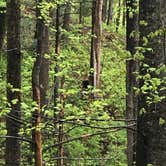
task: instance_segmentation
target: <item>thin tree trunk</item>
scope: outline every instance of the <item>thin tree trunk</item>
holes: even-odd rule
[[[108,26],[110,24],[110,20],[111,22],[113,18],[113,0],[109,0],[108,11],[107,24]]]
[[[100,83],[101,65],[101,46],[102,28],[102,10],[103,0],[95,0],[97,1],[93,1],[92,19],[92,31],[91,48],[90,66],[90,68],[94,71],[91,71],[90,80],[90,85],[91,85],[96,88],[98,88],[100,87]]]
[[[63,28],[67,31],[69,31],[70,27],[71,19],[71,6],[70,2],[67,2],[64,13],[63,26]]]
[[[108,1],[107,0],[103,0],[102,14],[102,21],[105,22],[107,17],[107,3]]]
[[[6,7],[0,7],[0,51],[2,48],[4,39],[6,30]]]
[[[127,4],[126,0],[123,0],[123,14],[122,25],[125,26],[126,18],[126,2]]]
[[[134,61],[134,55],[136,52],[136,48],[138,45],[138,16],[137,9],[138,7],[137,0],[129,0],[131,1],[126,1],[126,19],[127,23],[126,26],[126,47],[129,52],[130,52],[131,56],[132,59],[126,61],[126,94],[127,92],[126,99],[126,119],[136,119],[136,117],[138,110],[137,111],[138,105],[138,98],[135,93],[134,88],[138,87],[138,84],[136,78],[136,72],[138,72],[138,63],[135,59]],[[128,166],[133,166],[133,164],[135,160],[135,155],[134,157],[135,152],[136,136],[135,132],[131,130],[127,130],[127,152]],[[132,121],[130,122],[128,122],[127,125],[130,125],[134,122]],[[135,125],[133,128],[136,129]],[[130,35],[133,34],[135,35]],[[132,14],[132,18],[131,16]]]
[[[33,148],[35,153],[35,157],[34,155],[35,161],[35,166],[42,166],[42,143],[41,124],[41,108],[47,103],[46,96],[48,85],[48,71],[49,61],[44,58],[44,54],[48,52],[48,40],[49,42],[48,35],[48,26],[47,28],[44,22],[44,18],[41,18],[41,10],[43,9],[38,8],[39,3],[43,2],[40,0],[38,0],[36,6],[36,18],[37,16],[36,30],[37,46],[36,50],[37,54],[36,61],[35,61],[32,73],[32,80],[33,96],[33,100],[36,101],[37,105],[36,111],[34,112],[33,117],[34,120],[33,125],[34,129],[32,133],[32,138],[35,143]],[[45,65],[47,66],[42,66]]]
[[[81,0],[80,2],[79,15],[79,24],[82,24],[83,22],[83,2]]]
[[[63,89],[63,80],[61,80],[61,86],[60,83],[60,78],[57,76],[55,76],[55,80],[54,95],[54,106],[56,109],[56,105],[57,107],[59,96],[60,98],[60,102],[62,105],[61,109],[59,110],[55,109],[54,116],[56,120],[60,120],[63,119],[64,115],[63,103],[63,99],[61,94],[59,94],[59,87]],[[55,73],[57,73],[59,72],[58,57],[58,56],[60,52],[60,19],[59,21],[60,13],[60,7],[58,4],[56,11],[56,34],[55,38],[56,40],[55,47],[56,59],[55,59],[57,63],[55,67]],[[63,142],[63,122],[60,121],[58,125],[58,134],[57,141],[59,145],[58,144],[57,155],[58,159],[57,160],[57,164],[58,166],[62,166],[64,165],[64,161],[63,156],[64,158],[64,152],[63,145],[60,143]],[[63,21],[68,24],[64,26],[66,27],[68,25],[69,25],[67,20]],[[55,128],[57,127],[55,122]],[[68,17],[64,17],[67,18],[68,20]]]
[[[55,57],[56,65],[54,71],[55,69],[55,74],[59,72],[58,57],[58,56],[60,52],[60,19],[59,21],[60,13],[60,7],[58,4],[56,11],[56,23],[55,27],[56,31],[55,38],[55,55],[56,53]],[[59,97],[59,91],[58,93],[59,87],[59,77],[55,75],[54,80],[54,107],[56,107],[58,102],[57,101]],[[55,119],[57,114],[57,109],[55,109],[54,115]]]
[[[18,0],[13,0],[11,1],[7,1],[7,85],[8,83],[7,90],[7,98],[8,102],[11,106],[11,110],[9,114],[7,115],[6,122],[7,136],[19,137],[20,125],[19,121],[20,119],[21,109],[20,104],[21,106],[21,96],[20,92],[21,86],[21,62],[20,41],[20,1]],[[18,139],[8,138],[6,138],[6,156],[5,161],[6,159],[5,165],[8,166],[20,166],[20,144]],[[14,91],[12,89],[18,89]]]

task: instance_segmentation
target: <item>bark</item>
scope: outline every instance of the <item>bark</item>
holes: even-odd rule
[[[21,106],[21,97],[20,93],[21,85],[21,62],[20,41],[20,1],[18,0],[14,0],[10,1],[7,1],[7,85],[8,83],[7,90],[7,100],[11,107],[11,110],[6,119],[6,122],[7,136],[19,137],[20,123],[19,123],[21,111],[20,104]],[[6,161],[5,165],[8,166],[19,166],[20,164],[20,144],[18,139],[13,139],[9,137],[7,137],[6,140]],[[15,104],[11,101],[16,100]],[[18,90],[12,91],[13,88]]]
[[[138,110],[137,111],[138,105],[138,98],[134,90],[135,87],[138,87],[138,83],[136,79],[136,74],[134,73],[138,72],[138,63],[135,59],[134,61],[134,55],[136,51],[136,47],[138,46],[138,16],[137,11],[138,7],[137,0],[129,0],[131,1],[126,1],[126,23],[127,21],[126,28],[126,47],[129,52],[130,52],[131,56],[132,59],[126,61],[126,94],[127,92],[126,99],[126,119],[136,119],[136,117]],[[132,166],[135,160],[135,150],[136,136],[135,132],[131,130],[127,130],[127,152],[128,166]],[[130,125],[134,122],[128,122],[127,125]],[[136,129],[136,126],[134,126],[134,129]],[[130,35],[133,34],[135,35]],[[132,14],[132,18],[131,16]]]
[[[59,123],[58,132],[59,133],[58,136],[58,155],[59,159],[57,161],[57,165],[60,166],[64,166],[64,149],[63,144],[61,144],[64,140],[64,129],[63,124],[64,126],[63,122],[60,121]],[[61,93],[60,96],[60,100],[61,108],[59,112],[58,119],[59,120],[64,119],[64,107],[65,97],[63,93]],[[65,77],[62,77],[61,82],[60,88],[63,89],[64,89],[65,79]]]
[[[110,20],[111,22],[113,18],[113,0],[109,0],[108,11],[107,24],[108,26],[110,24]]]
[[[71,19],[71,6],[70,2],[67,2],[64,13],[63,26],[63,28],[67,31],[69,31],[70,27]]]
[[[55,69],[55,73],[58,73],[59,71],[58,60],[58,56],[60,52],[60,19],[59,21],[60,13],[60,8],[58,4],[56,11],[56,23],[55,30],[56,28],[55,41],[55,55],[56,53],[55,58],[56,64]],[[59,95],[58,91],[59,87],[59,77],[57,76],[55,76],[54,80],[55,80],[54,95],[54,104],[55,108],[57,106],[57,102]],[[55,116],[56,114],[56,113],[55,111]],[[56,109],[54,110],[56,111]]]
[[[47,26],[43,23],[41,33],[43,34],[40,34],[42,37],[41,41],[38,43],[41,45],[40,50],[41,48],[40,53],[43,54],[42,59],[41,65],[40,68],[40,75],[39,73],[40,81],[40,89],[41,105],[41,109],[43,106],[47,106],[48,102],[48,94],[47,96],[49,85],[49,70],[50,62],[49,57],[46,57],[46,56],[49,52],[49,30]]]
[[[55,74],[59,72],[58,60],[58,56],[60,52],[60,19],[59,21],[60,13],[60,7],[58,4],[56,11],[56,23],[55,27],[56,31],[55,38],[55,55],[56,53],[55,57],[56,65],[54,71],[55,69]],[[59,87],[59,77],[57,76],[55,76],[54,81],[54,106],[56,107],[58,102],[57,102],[59,95],[58,91]],[[55,108],[55,114],[54,116],[56,117],[57,108],[56,110]]]
[[[90,86],[91,84],[94,88],[98,88],[100,87],[100,83],[101,65],[101,46],[102,28],[102,10],[103,0],[95,0],[97,1],[93,1],[92,19],[92,31],[91,48],[90,66],[90,67],[93,71],[91,72],[90,79]]]
[[[54,95],[54,105],[55,109],[54,114],[55,120],[59,120],[63,119],[64,115],[63,102],[64,100],[62,94],[59,94],[59,86],[62,90],[64,87],[63,88],[64,84],[63,78],[62,80],[57,76],[55,76],[55,80]],[[58,157],[57,164],[58,166],[62,166],[64,165],[64,161],[63,156],[64,158],[64,152],[63,145],[60,143],[63,142],[63,122],[59,122],[58,127],[57,126],[56,122],[55,124],[55,128],[57,128],[58,132],[57,143],[58,141],[57,156]],[[59,21],[60,15],[60,7],[58,4],[56,11],[56,33],[55,38],[56,40],[55,45],[55,49],[56,57],[55,59],[57,63],[55,67],[55,73],[57,73],[59,72],[58,57],[58,56],[60,52],[60,19]],[[62,107],[61,108],[60,110],[56,109],[57,103],[58,105],[58,100],[60,97],[60,102]],[[69,21],[64,20],[64,27],[68,28],[69,25],[68,22]],[[67,18],[66,19],[68,20],[68,16],[63,19]],[[61,83],[59,82],[61,81]]]
[[[4,39],[6,30],[6,8],[4,7],[0,7],[0,51],[2,48]]]
[[[103,0],[102,14],[102,21],[105,22],[107,17],[107,5],[108,1],[107,0]]]
[[[166,120],[166,116],[165,112],[166,106],[166,98],[156,103],[153,102],[147,105],[147,101],[148,97],[152,97],[150,89],[146,94],[142,92],[140,95],[138,103],[139,107],[138,121],[137,130],[137,137],[136,166],[145,166],[150,163],[154,166],[166,166],[166,147],[165,143],[166,135],[165,123],[161,124],[159,119],[164,118],[162,119]],[[146,75],[147,73],[150,75],[151,79],[156,78],[163,80],[166,75],[166,73],[163,71],[159,73],[153,72],[148,72],[142,64],[147,64],[150,68],[154,68],[159,69],[161,66],[166,64],[165,58],[166,58],[165,50],[166,46],[165,38],[166,12],[166,5],[165,0],[140,0],[140,14],[139,18],[148,24],[146,26],[142,24],[140,26],[140,46],[143,46],[147,48],[151,48],[154,50],[149,52],[148,50],[144,52],[144,59],[140,66],[140,75]],[[159,95],[166,96],[166,91],[160,89],[166,86],[164,81],[158,88]],[[143,45],[143,37],[148,37],[148,43],[145,45]],[[152,36],[153,35],[148,36],[148,35],[156,32],[160,29],[162,33]],[[144,84],[144,80],[140,80],[140,89]],[[140,112],[143,108],[145,109],[144,113]]]
[[[126,18],[126,0],[123,0],[123,14],[122,25],[125,26]]]
[[[32,81],[33,95],[33,99],[37,104],[37,108],[32,117],[36,120],[33,123],[34,128],[35,128],[32,134],[32,138],[35,143],[33,149],[34,147],[35,157],[34,155],[35,161],[35,165],[38,166],[42,166],[42,137],[40,125],[41,125],[41,108],[46,105],[47,105],[47,99],[48,81],[49,61],[50,60],[44,57],[48,52],[49,50],[49,30],[47,26],[45,24],[45,18],[42,18],[41,13],[42,9],[38,8],[38,3],[42,2],[41,0],[37,1],[36,12],[37,21],[36,26],[36,30],[37,46],[36,50],[37,54],[36,60],[34,64],[32,75]]]
[[[79,24],[82,24],[83,22],[83,2],[81,0],[80,2],[79,15]]]

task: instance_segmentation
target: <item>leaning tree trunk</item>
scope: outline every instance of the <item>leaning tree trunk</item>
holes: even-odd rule
[[[91,71],[90,80],[90,86],[91,84],[94,88],[98,88],[100,87],[100,83],[101,65],[101,46],[102,28],[102,10],[103,0],[95,0],[97,1],[93,1],[92,18],[92,31],[91,48],[91,53],[90,64],[90,68],[94,71]]]
[[[143,56],[144,54],[144,59],[141,64],[140,69],[140,75],[142,75],[142,78],[140,82],[140,88],[141,92],[138,104],[139,106],[138,122],[137,129],[137,138],[136,161],[136,166],[145,166],[150,163],[154,166],[166,166],[166,146],[165,142],[166,138],[166,122],[165,124],[166,116],[165,112],[166,108],[166,99],[159,98],[159,96],[166,97],[166,89],[165,91],[166,83],[164,77],[166,77],[166,72],[162,69],[166,63],[166,35],[165,37],[166,29],[166,5],[165,0],[141,0],[140,3],[140,17],[139,15],[141,25],[140,26],[140,44],[144,49]]]
[[[126,94],[127,92],[126,99],[126,115],[127,125],[132,125],[134,121],[136,118],[137,112],[137,108],[138,98],[136,94],[135,93],[134,88],[138,87],[138,84],[136,78],[136,72],[138,72],[138,62],[134,59],[134,55],[136,52],[136,48],[138,45],[138,12],[138,7],[137,0],[131,0],[129,1],[127,0],[126,3],[126,47],[129,52],[130,52],[131,56],[130,60],[127,60],[126,63]],[[127,152],[128,166],[132,166],[135,160],[135,143],[136,135],[134,130],[129,130],[128,128],[127,133]],[[136,129],[135,125],[134,128],[132,129]],[[132,14],[132,18],[131,16]]]
[[[8,83],[7,90],[7,99],[10,106],[11,111],[8,114],[6,120],[7,135],[6,142],[6,161],[5,165],[8,166],[19,166],[20,164],[20,144],[18,139],[19,135],[20,125],[20,119],[21,107],[20,109],[21,101],[20,91],[21,85],[21,62],[20,41],[20,1],[18,0],[13,0],[11,1],[7,1],[7,85]]]

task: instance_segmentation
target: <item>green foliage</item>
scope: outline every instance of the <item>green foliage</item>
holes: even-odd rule
[[[63,107],[65,114],[63,126],[64,128],[64,139],[67,140],[77,139],[64,144],[64,152],[67,159],[64,161],[70,166],[82,166],[103,165],[108,166],[112,165],[119,166],[126,166],[126,160],[125,150],[126,146],[126,130],[116,132],[116,130],[112,131],[111,127],[116,127],[123,126],[126,124],[113,121],[117,118],[124,118],[126,89],[125,88],[125,81],[126,69],[125,64],[128,54],[125,50],[125,31],[122,27],[119,34],[115,33],[115,23],[110,26],[103,24],[102,57],[101,89],[94,89],[90,86],[86,89],[82,89],[82,81],[88,79],[90,71],[90,67],[89,63],[90,55],[91,29],[91,19],[90,15],[91,9],[91,4],[85,3],[84,14],[84,25],[77,24],[78,15],[72,15],[73,24],[70,25],[71,31],[61,30],[62,35],[61,51],[57,58],[54,52],[54,42],[51,41],[54,39],[54,31],[49,32],[51,37],[50,47],[50,51],[46,56],[50,59],[51,63],[49,72],[50,80],[48,95],[49,107],[42,108],[42,126],[41,124],[43,139],[43,159],[45,164],[49,166],[54,165],[56,161],[57,151],[56,141],[58,124],[54,125],[55,117],[58,113],[54,113],[55,109],[59,110]],[[22,11],[22,24],[21,28],[22,32],[21,36],[22,46],[22,81],[21,94],[22,98],[21,107],[22,108],[20,137],[24,137],[30,140],[32,131],[32,123],[33,119],[32,115],[38,105],[32,99],[32,89],[31,82],[32,70],[36,55],[35,52],[36,42],[34,39],[35,21],[35,17],[33,12],[28,13],[27,5],[33,7],[34,3],[30,1],[23,1],[21,9]],[[3,54],[1,57],[0,74],[0,100],[2,101],[0,105],[0,116],[4,117],[9,112],[10,108],[8,105],[6,97],[6,85],[5,81],[6,75],[6,58]],[[58,76],[60,80],[64,79],[64,87],[59,89],[59,94],[65,95],[63,106],[59,97],[56,108],[54,108],[53,101],[54,76]],[[56,9],[57,1],[52,3],[44,1],[37,6],[41,9],[42,16],[53,30],[55,29],[51,25],[51,21],[49,14],[49,9]],[[30,161],[32,154],[30,145],[26,142],[22,142],[22,165],[30,165]],[[6,131],[4,121],[0,131],[0,135],[5,135]],[[153,88],[161,82],[154,79],[151,83]],[[92,99],[90,95],[97,93],[100,98]],[[78,4],[72,3],[74,10],[78,12]],[[55,65],[59,66],[59,72],[55,73],[54,69]],[[107,133],[96,135],[94,134],[104,131]],[[58,4],[64,3],[64,1],[59,1]],[[15,91],[19,89],[10,88]],[[3,146],[4,141],[0,140]],[[17,102],[14,98],[13,103]],[[62,6],[62,12],[65,10]],[[0,160],[0,164],[4,162]]]
[[[5,7],[6,7],[6,1],[4,0],[0,0],[0,8]]]

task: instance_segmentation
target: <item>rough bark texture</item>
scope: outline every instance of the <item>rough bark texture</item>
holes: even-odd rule
[[[46,57],[46,54],[50,53],[49,52],[49,31],[48,27],[43,24],[42,26],[41,24],[42,30],[42,39],[41,36],[39,40],[41,40],[40,43],[42,45],[41,48],[41,54],[43,54],[42,62],[40,68],[40,91],[41,103],[41,107],[46,106],[47,106],[48,102],[48,94],[47,96],[49,85],[49,71],[50,61],[48,57]]]
[[[7,82],[9,86],[7,86],[7,94],[8,104],[9,102],[11,106],[11,110],[10,112],[7,116],[6,120],[7,136],[19,137],[20,124],[19,119],[20,121],[20,117],[21,107],[20,109],[21,98],[19,89],[21,88],[21,62],[20,41],[20,1],[18,0],[14,0],[10,1],[7,1]],[[8,166],[19,166],[20,164],[20,144],[18,139],[14,138],[6,138],[6,161],[5,165]],[[12,103],[12,100],[17,100],[16,103]],[[18,90],[12,91],[13,88]]]
[[[136,51],[136,47],[138,46],[138,16],[137,11],[138,7],[137,0],[132,0],[128,1],[128,0],[126,2],[126,28],[126,46],[127,50],[131,53],[131,60],[127,60],[126,63],[126,94],[127,92],[126,99],[126,118],[127,120],[131,120],[136,119],[138,105],[138,98],[135,93],[134,88],[139,86],[136,80],[136,74],[134,73],[138,72],[138,63],[135,59],[134,61],[134,55]],[[127,152],[128,166],[132,166],[135,159],[134,154],[135,150],[136,136],[135,132],[132,130],[127,130]],[[134,121],[130,121],[126,124],[129,125],[130,125],[134,123]],[[136,129],[136,126],[133,126],[134,129]],[[133,17],[130,16],[132,15]],[[135,35],[130,35],[133,34]]]
[[[93,1],[92,18],[92,34],[91,47],[91,51],[90,66],[92,70],[93,68],[93,72],[91,72],[90,81],[90,83],[93,87],[98,88],[100,87],[100,83],[101,65],[101,45],[102,27],[102,10],[103,0],[95,0],[97,1]]]
[[[42,18],[37,20],[37,36],[36,34],[37,40],[37,53],[42,55],[42,59],[40,67],[40,72],[39,76],[40,84],[40,89],[41,105],[41,109],[43,106],[47,106],[48,102],[48,98],[47,94],[49,86],[49,69],[50,61],[48,56],[46,55],[49,54],[49,28],[46,24],[46,22],[45,18]],[[39,10],[37,16],[38,18],[41,15]],[[42,0],[38,0],[38,2],[42,2]]]
[[[6,20],[5,22],[6,18],[6,8],[4,7],[0,7],[0,51],[2,49],[3,41],[5,36],[6,26]]]
[[[152,97],[151,94],[151,89],[145,93],[141,93],[139,100],[139,110],[137,130],[138,130],[137,137],[137,148],[136,155],[137,166],[145,166],[150,163],[154,166],[166,166],[166,146],[165,142],[166,138],[166,123],[161,124],[160,121],[162,117],[166,121],[166,112],[165,114],[166,106],[166,98],[160,102],[155,103],[147,104],[148,97]],[[166,41],[165,35],[166,21],[166,5],[165,0],[140,0],[140,20],[144,20],[147,25],[140,25],[140,38],[142,39],[140,43],[141,47],[143,44],[143,37],[148,37],[148,44],[143,47],[148,47],[153,49],[153,51],[146,51],[144,54],[144,58],[143,62],[151,67],[158,69],[163,65],[166,64]],[[165,72],[155,73],[157,72],[150,72],[151,81],[154,78],[159,78],[163,81],[166,74]],[[166,92],[161,90],[162,87],[166,87],[165,82],[164,82],[158,87],[159,95],[166,96]],[[142,64],[140,67],[140,74],[145,76],[148,72]],[[158,31],[160,29],[162,33],[152,36],[153,35],[148,36],[148,35]],[[144,80],[140,80],[140,87],[144,86]],[[140,110],[143,108],[145,109],[145,114]]]

